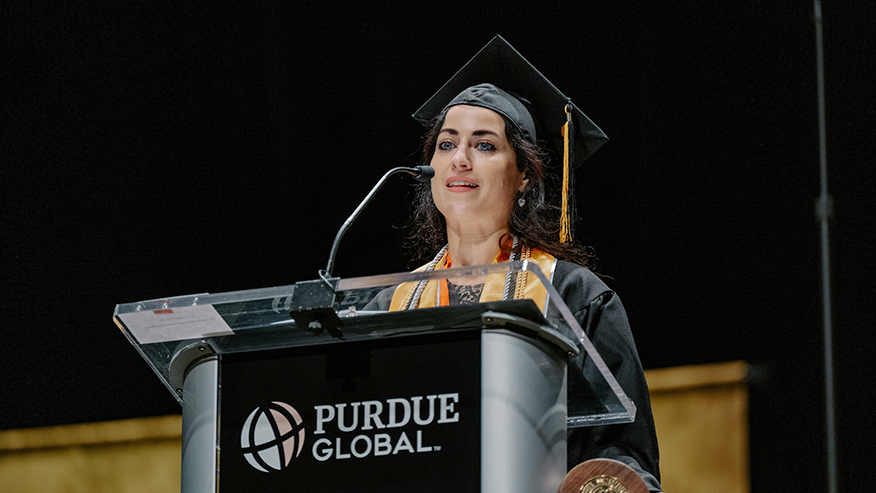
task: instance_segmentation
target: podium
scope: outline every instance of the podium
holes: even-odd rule
[[[286,286],[225,293],[184,296],[116,305],[114,321],[179,402],[183,410],[181,491],[185,493],[225,491],[382,491],[556,492],[566,473],[566,428],[632,421],[636,410],[540,268],[525,261],[415,273],[309,281]],[[402,282],[448,278],[459,284],[468,276],[505,276],[510,274],[536,277],[547,293],[542,310],[531,300],[503,301],[396,312],[376,311],[377,299]]]

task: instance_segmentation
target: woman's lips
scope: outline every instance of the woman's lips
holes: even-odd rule
[[[449,190],[454,191],[466,191],[478,188],[478,185],[472,181],[459,179],[451,179],[447,181],[446,186]]]

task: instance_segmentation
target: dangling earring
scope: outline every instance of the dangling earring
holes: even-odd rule
[[[517,204],[518,202],[519,207],[522,207],[521,208],[525,206],[526,202],[525,198],[521,196],[518,201]]]

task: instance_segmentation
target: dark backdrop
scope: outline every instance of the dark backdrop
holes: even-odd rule
[[[752,364],[751,441],[753,490],[817,491],[824,485],[823,365],[818,230],[814,212],[818,181],[815,33],[810,2],[663,2],[627,8],[572,1],[563,6],[481,2],[477,4],[360,3],[356,6],[276,2],[191,2],[166,8],[147,2],[37,6],[15,2],[2,6],[2,219],[2,394],[0,414],[2,429],[177,413],[180,408],[110,320],[114,304],[160,297],[281,285],[313,278],[324,263],[336,230],[386,168],[415,163],[421,129],[408,116],[497,32],[503,35],[605,130],[611,139],[578,174],[579,239],[594,245],[603,271],[625,302],[645,368],[745,359]],[[826,2],[824,16],[830,182],[837,209],[832,231],[837,387],[841,488],[857,487],[856,471],[870,466],[866,453],[873,438],[870,352],[873,348],[874,206],[873,9],[864,1]],[[401,178],[392,180],[345,236],[334,272],[345,278],[413,267],[400,244],[410,188]]]

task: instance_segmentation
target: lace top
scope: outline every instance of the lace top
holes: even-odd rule
[[[448,280],[447,282],[450,305],[465,305],[476,304],[478,303],[485,284],[467,285],[457,285],[452,283]]]

